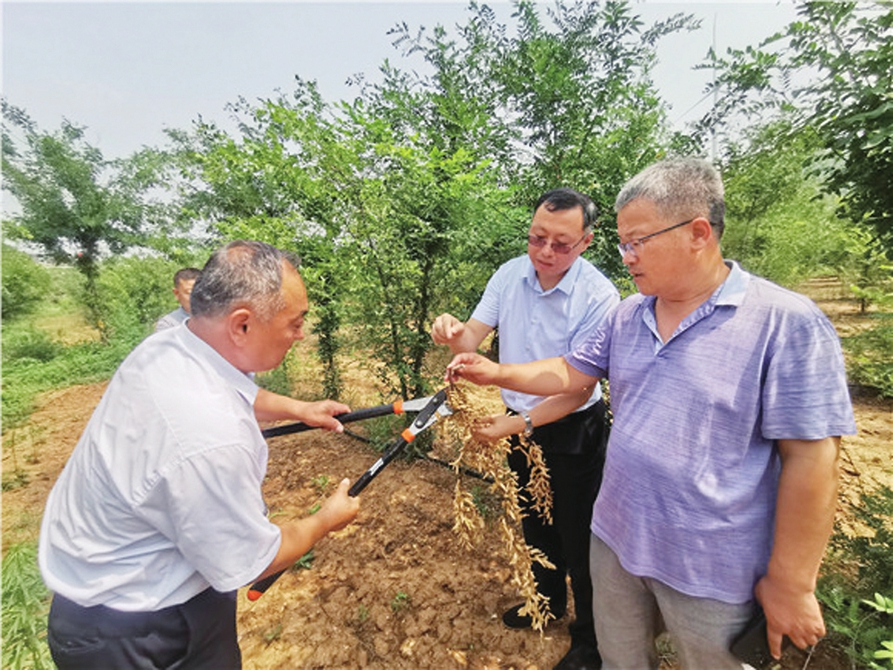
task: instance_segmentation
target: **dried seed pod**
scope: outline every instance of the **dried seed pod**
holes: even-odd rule
[[[470,468],[493,480],[490,489],[501,501],[502,515],[499,520],[500,533],[511,571],[511,580],[526,602],[520,612],[531,617],[533,628],[541,632],[549,621],[556,617],[549,611],[547,599],[537,591],[537,584],[531,567],[534,561],[549,568],[555,569],[542,552],[527,545],[519,531],[522,514],[519,504],[519,488],[516,474],[508,467],[507,456],[512,447],[507,437],[493,444],[482,443],[473,437],[473,424],[476,419],[499,412],[491,402],[482,402],[481,393],[492,395],[492,390],[483,390],[467,384],[453,384],[449,391],[449,404],[454,413],[438,424],[441,436],[453,451],[449,462],[458,476],[460,468]],[[541,447],[531,440],[522,439],[520,447],[531,468],[531,477],[525,493],[531,501],[531,506],[542,518],[551,523],[552,496],[548,473],[543,457]],[[454,528],[463,546],[470,548],[481,538],[485,527],[483,517],[475,505],[473,496],[462,488],[461,479],[457,479],[454,501],[455,519]]]

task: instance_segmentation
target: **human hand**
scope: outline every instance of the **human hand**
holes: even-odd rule
[[[474,353],[460,353],[455,356],[446,368],[445,381],[452,382],[460,378],[465,379],[477,385],[483,385],[494,384],[499,370],[499,365],[481,355]]]
[[[328,430],[340,433],[344,430],[343,426],[334,416],[346,413],[350,411],[350,407],[342,403],[332,400],[324,400],[320,401],[303,403],[299,419],[306,424],[322,428]]]
[[[323,504],[316,514],[319,519],[326,527],[328,532],[341,530],[348,525],[357,516],[359,509],[359,498],[348,495],[350,480],[345,478],[341,482],[336,490]]]
[[[465,324],[452,315],[447,313],[437,316],[432,325],[431,332],[432,339],[437,344],[448,344],[462,337],[465,330]]]
[[[798,648],[805,649],[814,646],[826,633],[824,622],[820,607],[813,591],[804,591],[790,588],[767,575],[758,581],[755,590],[756,597],[763,607],[767,621],[767,634],[771,656],[777,659],[781,658],[783,637],[787,636]]]
[[[522,431],[524,427],[523,419],[521,419],[521,425],[519,430],[518,425],[519,417],[516,415],[509,415],[501,414],[476,419],[472,426],[472,435],[474,439],[487,443],[492,443],[510,435],[518,433]]]

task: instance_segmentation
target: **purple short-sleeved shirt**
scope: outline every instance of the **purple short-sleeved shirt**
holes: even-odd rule
[[[655,298],[639,294],[627,298],[585,344],[565,357],[571,365],[586,374],[609,378],[614,417],[602,486],[594,508],[591,529],[614,550],[625,569],[633,574],[655,578],[684,593],[734,603],[750,601],[755,583],[765,572],[770,555],[780,463],[774,441],[780,439],[812,440],[856,432],[841,349],[835,330],[823,313],[807,298],[745,272],[730,262],[731,272],[724,284],[679,326],[666,344],[658,337],[654,309]]]

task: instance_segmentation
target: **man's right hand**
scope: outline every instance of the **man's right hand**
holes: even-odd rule
[[[316,514],[327,528],[327,532],[338,531],[349,525],[357,515],[359,508],[359,498],[348,496],[350,483],[349,479],[344,479],[333,494],[326,500]]]
[[[463,336],[465,329],[465,324],[451,314],[445,313],[437,317],[432,324],[431,335],[434,342],[441,345],[449,345]]]
[[[451,382],[459,378],[467,380],[477,385],[487,385],[496,384],[497,377],[500,365],[479,354],[473,353],[461,353],[456,355],[448,365],[446,371],[445,380]]]

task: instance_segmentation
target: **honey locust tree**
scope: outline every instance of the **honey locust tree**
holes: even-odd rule
[[[294,93],[252,104],[242,99],[229,107],[239,124],[233,137],[213,124],[197,121],[190,131],[169,131],[174,153],[183,177],[183,218],[203,221],[216,239],[255,238],[297,253],[302,258],[302,271],[313,306],[313,328],[318,337],[317,353],[324,367],[324,395],[337,398],[342,390],[336,360],[342,308],[341,299],[348,276],[345,254],[344,221],[347,216],[341,187],[356,171],[355,159],[345,149],[314,83],[297,78]]]
[[[893,259],[893,190],[889,189],[893,160],[893,2],[886,0],[835,2],[811,0],[797,3],[798,19],[756,47],[728,51],[725,55],[713,54],[705,67],[716,67],[718,104],[701,122],[700,129],[710,132],[735,123],[737,119],[765,119],[771,111],[783,112],[792,119],[792,133],[808,127],[816,132],[820,144],[810,161],[812,172],[822,180],[823,189],[839,197],[839,211],[846,217],[872,231]]]
[[[527,209],[545,189],[568,185],[592,196],[606,220],[612,220],[613,198],[628,178],[664,153],[671,144],[663,104],[651,79],[658,40],[667,34],[699,27],[691,17],[679,14],[647,27],[627,2],[594,0],[546,5],[528,0],[514,0],[510,23],[501,23],[495,13],[485,5],[470,3],[468,24],[457,27],[454,35],[438,28],[430,37],[422,31],[413,34],[407,26],[397,27],[398,40],[407,55],[421,53],[436,73],[423,83],[458,80],[464,90],[486,102],[477,109],[490,116],[487,127],[500,128],[503,141],[487,148],[488,155],[496,162],[504,183],[515,185],[513,202]],[[617,235],[609,224],[605,234],[597,236],[590,253],[598,265],[613,275],[625,274],[614,250]]]
[[[358,304],[389,306],[378,318],[388,319],[387,328],[374,328],[371,337],[389,333],[388,352],[411,351],[409,373],[415,377],[430,343],[424,321],[443,307],[467,315],[497,264],[524,251],[524,232],[529,224],[530,207],[542,191],[565,184],[590,192],[606,211],[624,180],[659,155],[667,140],[662,105],[649,78],[656,41],[664,34],[696,25],[681,15],[646,29],[624,2],[592,2],[558,3],[549,12],[530,2],[513,2],[512,22],[504,25],[488,6],[470,3],[467,22],[449,29],[439,25],[430,30],[400,24],[391,32],[406,61],[421,57],[425,67],[402,70],[385,62],[380,83],[366,84],[349,117],[356,129],[344,134],[365,138],[371,170],[362,194],[368,198],[371,185],[388,195],[377,207],[385,207],[388,217],[370,216],[369,201],[363,202],[355,237],[365,247],[364,262],[377,262],[377,295]],[[600,264],[621,268],[608,236],[601,236]],[[409,315],[397,301],[407,298],[418,313]],[[377,324],[376,314],[369,314],[363,323]]]
[[[372,347],[382,381],[396,384],[395,390],[405,397],[428,391],[425,358],[432,346],[429,331],[431,321],[444,305],[456,300],[466,302],[470,292],[476,292],[489,267],[478,260],[489,243],[481,225],[492,212],[507,209],[505,190],[496,187],[493,172],[468,149],[444,149],[421,128],[405,134],[390,124],[379,108],[371,115],[366,105],[358,101],[352,107],[347,122],[364,167],[363,177],[345,191],[353,215],[346,228],[357,249],[351,302],[363,331],[363,341]],[[390,102],[408,103],[412,97],[401,98],[389,89]]]
[[[328,139],[324,143],[303,132],[295,134],[278,121],[293,116],[295,101],[282,98],[256,109],[245,106],[240,138],[225,137],[214,127],[200,129],[192,176],[204,183],[191,201],[206,212],[217,211],[214,226],[221,231],[251,230],[283,241],[310,222],[322,226],[326,234],[319,236],[338,266],[329,276],[338,296],[349,296],[350,317],[372,349],[383,378],[396,379],[396,390],[404,396],[425,390],[424,360],[432,345],[427,330],[432,316],[445,309],[466,315],[498,263],[522,252],[532,203],[542,190],[566,184],[591,192],[605,211],[623,180],[659,155],[665,133],[661,106],[648,77],[657,38],[689,23],[683,17],[645,30],[623,2],[556,4],[547,28],[536,4],[516,2],[512,25],[502,24],[488,7],[471,3],[466,24],[412,32],[403,24],[393,30],[396,45],[409,65],[404,70],[385,61],[375,82],[359,76],[360,94],[350,103],[309,105],[298,110],[301,129],[320,122]],[[332,197],[326,209],[306,209],[306,193],[320,191]],[[413,67],[412,59],[421,56],[424,67]]]
[[[26,241],[38,245],[54,262],[72,264],[85,278],[85,303],[94,325],[101,326],[96,286],[102,253],[118,254],[145,241],[149,220],[139,192],[119,161],[106,161],[99,150],[85,141],[84,129],[65,120],[56,132],[42,132],[24,111],[11,105],[4,99],[2,103],[3,123],[2,154],[2,187],[13,195],[20,210],[10,214],[3,225],[6,238]]]

